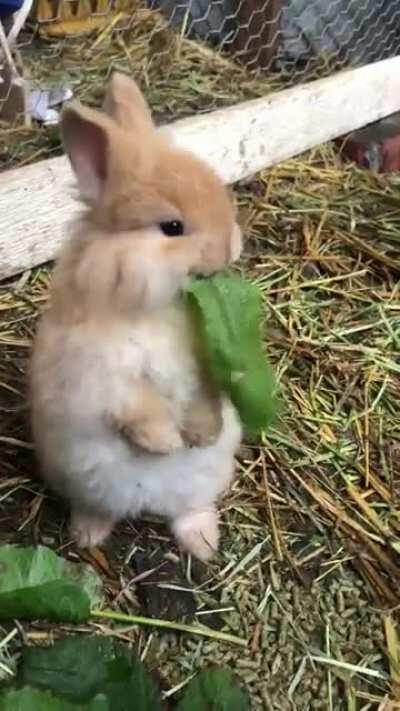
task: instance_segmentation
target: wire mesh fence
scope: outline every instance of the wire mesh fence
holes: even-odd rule
[[[400,3],[396,0],[147,0],[142,6],[162,13],[168,24],[175,28],[181,37],[202,41],[232,57],[252,71],[280,71],[293,80],[308,72],[318,70],[325,73],[344,66],[364,64],[397,55],[400,51]],[[53,23],[52,35],[65,33],[65,24],[69,22],[73,31],[73,22],[90,19],[93,25],[103,26],[117,12],[133,12],[128,22],[134,21],[137,8],[114,0],[41,0],[36,6],[36,16],[41,24]],[[58,31],[61,22],[64,27]]]
[[[400,3],[395,0],[150,0],[150,7],[159,8],[171,24],[176,27],[183,36],[202,39],[230,54],[250,70],[257,71],[278,71],[284,73],[288,80],[294,80],[304,74],[318,70],[323,74],[344,66],[364,64],[396,55],[400,50]]]

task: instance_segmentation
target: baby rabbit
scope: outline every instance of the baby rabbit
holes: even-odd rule
[[[61,254],[54,272],[50,306],[40,322],[31,362],[32,429],[43,475],[50,486],[71,503],[71,531],[80,546],[100,545],[118,520],[145,511],[165,516],[181,546],[200,559],[207,560],[218,547],[218,515],[214,504],[233,478],[235,452],[241,440],[241,425],[232,403],[217,390],[202,367],[202,344],[180,294],[189,275],[208,275],[223,268],[240,255],[241,235],[227,191],[214,173],[198,159],[170,144],[164,133],[155,129],[147,104],[135,83],[124,75],[114,74],[107,90],[102,112],[71,103],[62,111],[61,127],[64,145],[76,177],[85,212],[70,241]]]

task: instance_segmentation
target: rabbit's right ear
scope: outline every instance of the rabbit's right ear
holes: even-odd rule
[[[136,134],[140,134],[147,133],[154,130],[154,126],[149,107],[141,91],[135,81],[122,73],[114,72],[109,82],[103,104],[103,110],[118,123],[120,127]]]
[[[62,137],[65,150],[69,158],[77,179],[82,198],[90,203],[95,203],[101,196],[108,177],[109,169],[110,145],[114,128],[111,120],[97,111],[84,107],[77,102],[72,102],[63,109],[60,124]]]

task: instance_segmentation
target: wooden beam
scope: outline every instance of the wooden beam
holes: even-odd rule
[[[251,175],[264,168],[400,110],[400,56],[320,80],[226,109],[180,121],[162,129],[171,132],[177,144],[193,151],[211,164],[228,184]],[[0,174],[0,277],[7,277],[53,258],[69,232],[69,225],[79,212],[79,204],[73,199],[73,179],[66,158],[59,157]]]

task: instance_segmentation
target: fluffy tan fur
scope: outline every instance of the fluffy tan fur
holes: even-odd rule
[[[179,295],[189,275],[207,275],[224,267],[240,255],[241,239],[230,197],[218,178],[203,162],[169,144],[153,125],[147,104],[134,82],[121,75],[114,75],[108,88],[102,113],[74,103],[65,109],[61,121],[64,142],[87,210],[71,239],[62,252],[54,273],[50,307],[41,320],[33,355],[31,372],[33,429],[44,478],[72,504],[72,526],[82,546],[100,542],[120,517],[147,509],[167,516],[180,542],[204,560],[217,545],[217,517],[213,504],[232,476],[235,450],[240,440],[240,427],[232,405],[218,394],[201,367],[199,338],[191,319],[179,303]],[[177,220],[185,227],[183,236],[165,237],[160,225]]]

